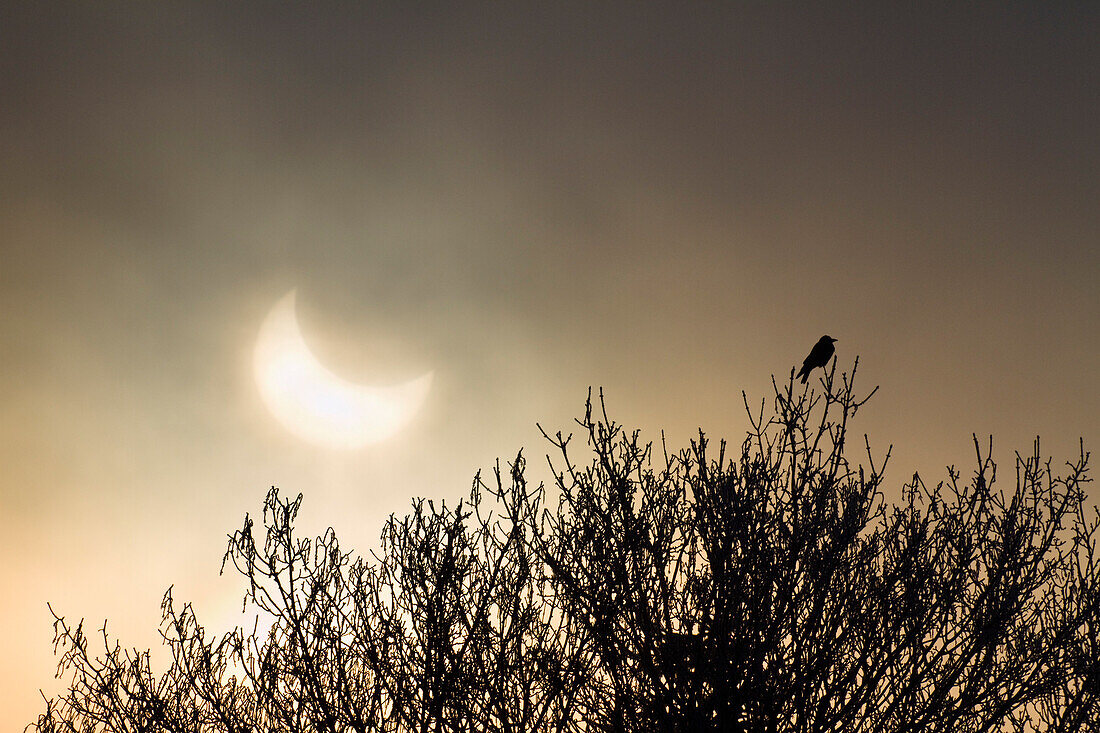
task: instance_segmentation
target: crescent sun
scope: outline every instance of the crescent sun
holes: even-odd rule
[[[429,372],[413,380],[393,386],[367,386],[346,381],[325,368],[312,354],[302,337],[295,310],[295,290],[291,290],[272,309],[261,326],[255,348],[253,363],[256,382],[265,404],[282,425],[297,436],[318,445],[332,448],[353,449],[391,437],[412,419],[425,401],[434,373]]]

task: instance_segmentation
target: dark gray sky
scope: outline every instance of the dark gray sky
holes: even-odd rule
[[[563,428],[581,410],[588,385],[603,386],[615,417],[683,446],[696,428],[740,440],[742,390],[759,400],[825,332],[835,337],[842,369],[859,354],[863,387],[882,386],[857,425],[881,451],[892,442],[895,487],[917,470],[931,477],[971,456],[970,435],[993,435],[1002,459],[1040,435],[1058,463],[1097,437],[1100,243],[1100,15],[1090,4],[1021,8],[846,5],[841,10],[772,4],[631,4],[378,5],[374,4],[31,4],[0,10],[0,491],[1,617],[0,705],[9,728],[28,722],[53,671],[46,600],[71,617],[108,618],[126,643],[153,644],[159,596],[170,583],[218,625],[230,622],[239,588],[216,573],[224,538],[273,484],[307,495],[303,523],[313,532],[332,524],[353,547],[373,543],[383,518],[417,495],[457,499],[477,469],[524,446],[539,456],[536,423]],[[251,371],[251,348],[266,311],[294,286],[304,338],[324,365],[351,381],[389,385],[434,369],[428,403],[405,432],[356,453],[333,453],[300,442],[276,423],[259,400]]]

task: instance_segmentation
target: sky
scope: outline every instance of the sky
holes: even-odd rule
[[[244,586],[218,571],[227,535],[260,510],[268,487],[306,495],[299,527],[314,535],[333,525],[346,548],[374,547],[385,518],[420,496],[457,502],[477,471],[524,448],[537,478],[547,449],[535,425],[568,430],[591,387],[603,387],[612,417],[676,448],[699,430],[739,442],[746,427],[741,391],[755,404],[796,367],[822,333],[834,336],[841,370],[860,357],[858,385],[881,388],[853,425],[879,455],[893,444],[887,486],[972,464],[975,433],[1006,462],[1040,436],[1056,467],[1098,440],[1100,277],[1100,11],[1088,4],[936,4],[654,3],[170,3],[7,3],[0,11],[0,566],[0,728],[18,730],[42,709],[38,691],[56,692],[50,611],[108,627],[126,646],[155,646],[160,597],[171,584],[213,631],[234,624]],[[264,406],[252,372],[252,350],[267,312],[295,287],[300,332],[319,363],[349,382],[393,386],[432,371],[432,390],[408,426],[385,442],[346,452],[311,445],[284,428]]]

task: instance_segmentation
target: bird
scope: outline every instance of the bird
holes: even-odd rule
[[[835,349],[833,343],[838,340],[824,334],[813,347],[803,363],[802,367],[797,376],[801,378],[801,383],[806,385],[809,374],[814,368],[821,367],[825,367],[833,356]]]

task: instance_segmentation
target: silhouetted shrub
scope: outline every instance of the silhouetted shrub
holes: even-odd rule
[[[165,594],[162,634],[173,659],[167,671],[154,675],[147,652],[125,651],[102,633],[103,650],[93,651],[82,627],[55,620],[60,669],[70,685],[31,727],[37,731],[884,731],[1100,731],[1100,589],[1096,511],[1085,508],[1086,452],[1057,477],[1038,452],[1017,457],[1015,489],[1002,489],[989,453],[976,442],[977,466],[965,482],[958,471],[931,488],[915,475],[894,504],[882,498],[884,457],[877,463],[864,439],[860,463],[848,458],[849,423],[866,400],[855,396],[851,377],[827,374],[821,394],[775,385],[772,414],[748,409],[752,427],[736,452],[700,437],[679,454],[656,450],[606,417],[601,396],[578,423],[585,446],[556,432],[551,484],[529,485],[523,454],[486,480],[476,477],[469,499],[452,508],[419,499],[408,516],[387,521],[379,554],[364,559],[342,550],[332,530],[313,540],[296,537],[293,524],[302,498],[285,499],[273,488],[265,502],[262,527],[250,518],[231,536],[225,558],[248,582],[246,597],[271,627],[209,637],[190,609]]]

